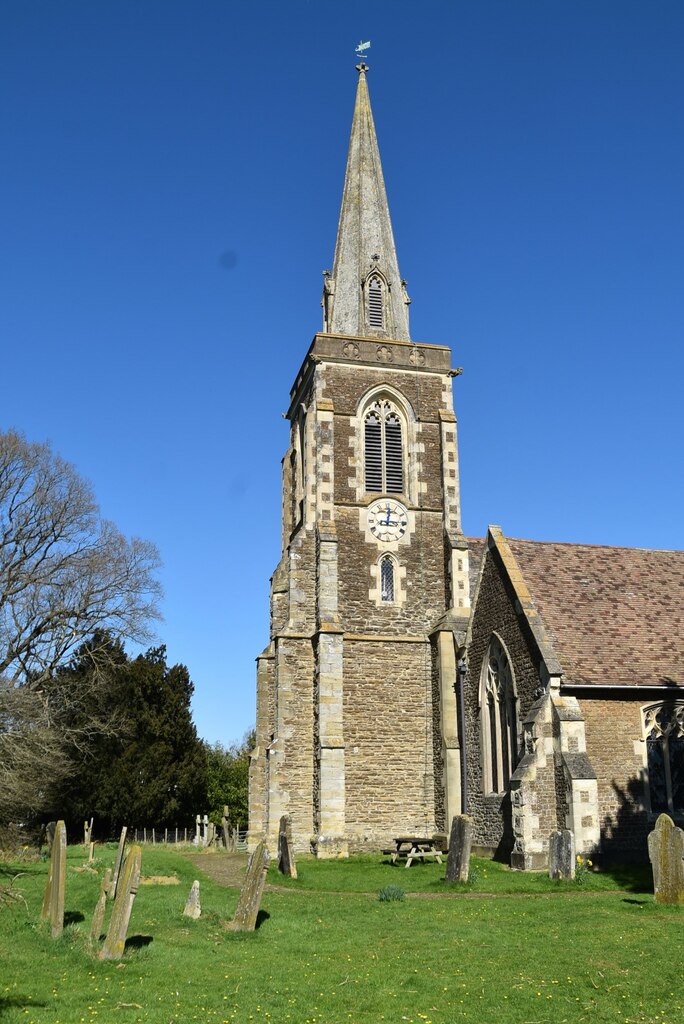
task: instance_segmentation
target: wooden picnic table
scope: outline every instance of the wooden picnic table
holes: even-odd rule
[[[405,859],[407,869],[414,860],[422,860],[433,859],[442,864],[442,850],[441,846],[434,837],[413,836],[394,837],[395,849],[384,851],[390,855],[393,863]]]

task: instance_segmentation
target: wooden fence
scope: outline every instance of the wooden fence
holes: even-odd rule
[[[166,828],[146,827],[140,828],[136,827],[128,829],[128,839],[135,843],[166,844],[170,845],[181,844],[194,844],[200,846],[205,845],[200,838],[198,842],[196,828]],[[247,848],[247,830],[238,829],[233,830],[234,842],[234,849],[239,852],[244,852]],[[225,847],[222,836],[217,836],[215,843],[220,849]]]

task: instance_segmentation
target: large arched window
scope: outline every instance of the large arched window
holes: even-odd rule
[[[646,746],[648,781],[651,811],[655,813],[665,812],[671,814],[684,811],[684,702],[667,702],[643,708],[644,731]]]
[[[372,493],[402,493],[404,489],[403,442],[402,419],[393,404],[388,400],[377,400],[369,407],[364,418],[364,453],[365,491]]]
[[[480,695],[481,717],[481,733],[483,757],[483,783],[485,793],[502,793],[507,789],[518,760],[518,721],[516,693],[511,663],[501,641],[493,634],[483,663]]]

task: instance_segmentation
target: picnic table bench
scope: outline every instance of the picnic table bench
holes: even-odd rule
[[[415,859],[424,861],[433,859],[441,864],[443,851],[441,842],[435,837],[413,836],[401,836],[394,839],[395,847],[383,850],[383,854],[391,856],[392,863],[405,859],[407,869]]]

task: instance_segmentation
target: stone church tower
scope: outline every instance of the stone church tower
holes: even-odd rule
[[[257,660],[257,745],[251,760],[249,846],[265,837],[271,850],[276,846],[280,815],[291,814],[295,847],[329,857],[384,846],[394,835],[441,832],[461,806],[461,763],[457,735],[456,676],[470,608],[468,549],[461,530],[456,423],[449,347],[412,341],[409,328],[409,299],[399,269],[367,85],[367,66],[361,63],[332,273],[324,272],[323,330],[314,337],[289,395],[290,441],[283,461],[282,556],[271,583],[270,643]]]

